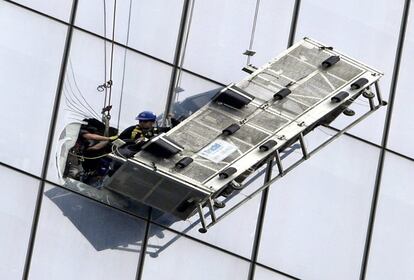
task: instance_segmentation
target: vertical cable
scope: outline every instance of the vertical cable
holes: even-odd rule
[[[120,120],[122,108],[123,94],[125,81],[126,61],[127,52],[127,48],[124,48],[123,68],[121,86],[120,99],[119,103],[119,107],[117,125],[117,129],[119,129]],[[125,44],[128,48],[130,33],[131,13],[132,9],[132,0],[130,0],[129,10],[128,19],[127,35],[126,44]]]
[[[411,0],[405,0],[405,2],[401,22],[399,36],[395,58],[395,60],[390,89],[389,99],[388,100],[388,106],[385,120],[382,140],[375,182],[372,199],[367,231],[360,273],[360,280],[364,280],[366,278],[367,268],[369,257],[373,233],[377,208],[382,176],[387,145],[395,98],[402,55],[410,7]]]
[[[41,181],[39,184],[32,224],[27,249],[22,279],[28,279],[34,246],[42,203],[42,201],[45,184],[53,142],[59,110],[60,101],[63,93],[66,70],[68,63],[73,32],[78,2],[78,0],[73,0],[73,1],[69,24],[66,36],[62,60],[55,97],[47,141],[42,168],[41,177]]]
[[[107,59],[106,55],[107,53],[106,40],[103,40],[104,46],[104,85],[106,84],[107,80]],[[103,0],[103,25],[104,37],[105,39],[107,35],[106,24],[106,0]],[[107,87],[104,87],[104,101],[103,108],[105,108],[106,107],[107,97],[108,92]]]
[[[260,4],[260,0],[257,0],[256,3],[254,18],[253,20],[251,33],[249,46],[248,50],[252,50],[253,46],[255,33],[257,22],[259,10]],[[247,55],[247,58],[246,65],[249,65],[250,63],[251,56],[249,55]]]
[[[111,106],[111,101],[113,82],[113,64],[114,50],[115,40],[116,20],[116,16],[117,0],[114,0],[113,16],[112,33],[111,56],[110,54],[110,75],[109,79],[110,83],[108,99],[108,106]],[[109,112],[108,110],[108,114],[109,116]]]

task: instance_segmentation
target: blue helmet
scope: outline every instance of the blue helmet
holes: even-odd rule
[[[139,113],[137,117],[136,116],[136,120],[143,121],[154,121],[155,123],[156,119],[156,115],[153,112],[149,111],[144,111],[140,113]]]

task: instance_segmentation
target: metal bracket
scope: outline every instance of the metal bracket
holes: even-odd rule
[[[256,51],[250,49],[246,50],[243,54],[243,55],[250,56],[250,57],[255,55],[256,53]]]

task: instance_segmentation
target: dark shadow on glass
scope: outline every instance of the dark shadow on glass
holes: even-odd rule
[[[109,249],[136,252],[141,250],[136,247],[141,247],[143,242],[145,227],[145,222],[143,221],[110,208],[99,205],[94,202],[67,191],[61,188],[55,187],[45,192],[45,194],[62,212],[97,251]],[[169,246],[173,242],[169,242],[162,246],[148,246],[147,253],[152,257],[156,257]],[[157,226],[156,230],[152,230],[149,237],[156,236],[161,239],[164,238],[163,228]],[[167,225],[175,222],[177,219],[173,217],[163,217],[163,224]],[[164,214],[159,211],[153,211],[154,215],[160,217]],[[148,207],[141,205],[146,210]],[[138,207],[137,204],[132,207]],[[131,244],[133,248],[129,248]]]

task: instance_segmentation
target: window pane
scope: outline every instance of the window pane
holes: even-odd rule
[[[276,272],[263,268],[259,266],[256,266],[255,270],[255,274],[254,279],[259,280],[288,280],[293,278],[287,277],[285,276]]]
[[[224,1],[214,0],[212,1],[195,1],[193,16],[185,57],[184,66],[185,68],[203,75],[223,83],[229,83],[240,79],[247,74],[240,70],[245,66],[246,57],[242,54],[249,46],[250,37],[255,8],[256,1],[252,0],[246,1],[240,1],[232,0]]]
[[[397,89],[393,111],[390,131],[388,145],[389,148],[403,154],[414,158],[414,150],[413,146],[414,138],[414,125],[412,121],[414,115],[412,108],[412,74],[414,70],[414,13],[412,5],[411,7],[409,20],[405,40]]]
[[[0,74],[2,81],[2,110],[0,110],[0,126],[5,137],[1,137],[0,142],[1,149],[0,156],[1,161],[34,174],[40,175],[50,121],[65,39],[67,27],[51,20],[5,2],[0,1]]]
[[[145,228],[145,222],[99,204],[58,187],[47,186],[44,194],[30,272],[29,279],[134,279],[137,270],[138,260]]]
[[[293,12],[294,1],[272,0],[261,0],[260,3],[258,18],[254,38],[253,48],[257,53],[252,57],[251,62],[254,65],[259,67],[268,62],[285,50],[287,46],[292,14]]]
[[[0,247],[0,279],[18,279],[22,277],[23,270],[33,217],[39,183],[37,180],[7,168],[0,166],[0,179],[2,183],[2,194],[0,197],[0,225],[1,230]]]
[[[130,26],[128,46],[132,47],[156,57],[172,62],[174,54],[183,5],[183,0],[160,0],[156,1],[146,0],[131,0],[127,1],[117,1],[115,28],[115,40],[124,44],[127,42],[128,30],[128,23]],[[105,1],[99,0],[80,0],[76,20],[76,25],[83,28],[103,36],[104,34],[104,7],[106,11],[106,33],[107,38],[112,38],[113,14],[114,0]],[[129,23],[129,14],[131,6],[131,15]]]
[[[180,109],[180,104],[183,108],[181,109],[188,110],[185,107],[186,104],[191,101],[191,104],[195,105],[191,112],[194,112],[195,108],[200,108],[209,102],[214,95],[221,89],[224,87],[216,83],[198,77],[192,74],[182,71],[180,76],[178,87],[180,88],[176,94],[176,100],[179,111]],[[189,97],[190,99],[185,100]]]
[[[414,274],[414,269],[412,265],[414,261],[414,235],[413,237],[414,226],[412,222],[414,218],[414,192],[412,183],[414,179],[414,162],[406,160],[393,154],[387,153],[385,161],[378,205],[375,222],[367,272],[367,279],[371,280],[400,279],[411,279]]]
[[[247,279],[249,267],[249,263],[240,259],[209,247],[180,236],[154,225],[151,225],[150,237],[148,243],[148,252],[152,252],[153,248],[160,248],[164,250],[158,254],[146,254],[142,280],[160,279],[170,280],[175,279],[189,280],[196,278],[201,280],[220,279]]]
[[[65,21],[69,21],[72,5],[73,0],[61,0],[57,1],[39,0],[34,1],[32,0],[13,0],[16,2],[31,8],[60,19]]]
[[[396,1],[391,4],[388,0],[372,1],[341,1],[334,4],[328,0],[302,0],[296,38],[309,37],[339,49],[345,53],[386,73],[380,83],[382,90],[383,98],[387,101],[395,56],[401,18],[404,1]],[[385,113],[386,109],[382,108],[381,110],[351,130],[351,132],[368,140],[379,143],[381,139]]]
[[[302,279],[357,279],[359,274],[364,245],[379,152],[377,148],[346,136],[342,136],[276,182],[270,188],[270,193],[266,211],[258,262]]]

